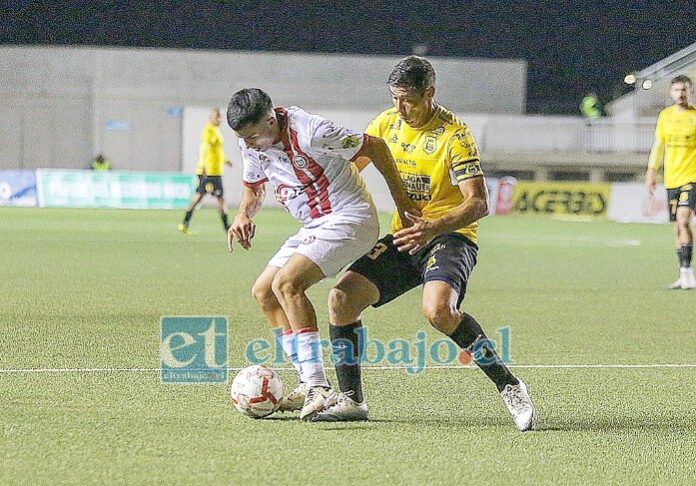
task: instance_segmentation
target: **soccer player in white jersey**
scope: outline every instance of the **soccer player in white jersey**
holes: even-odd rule
[[[243,194],[239,209],[228,232],[228,244],[231,252],[233,240],[247,250],[255,234],[254,216],[259,210],[265,195],[265,183],[270,182],[274,188],[276,200],[304,226],[286,241],[257,279],[252,289],[253,296],[272,327],[282,327],[281,345],[300,375],[298,387],[283,400],[283,410],[301,409],[300,418],[309,421],[332,399],[333,393],[325,373],[315,310],[305,293],[308,288],[326,277],[331,277],[372,248],[379,235],[377,211],[357,168],[371,160],[384,177],[400,214],[420,214],[414,204],[409,200],[392,157],[384,141],[343,127],[296,107],[274,107],[269,96],[260,89],[244,89],[234,94],[228,106],[227,121],[238,137],[243,163]]]

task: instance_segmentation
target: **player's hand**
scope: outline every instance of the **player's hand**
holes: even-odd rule
[[[416,253],[430,242],[437,234],[433,221],[428,221],[419,216],[414,215],[406,212],[405,217],[410,221],[411,226],[402,229],[394,233],[394,243],[400,252],[408,251],[412,255]]]
[[[397,204],[397,210],[402,223],[402,227],[406,228],[413,225],[413,221],[408,218],[407,214],[413,216],[422,216],[420,209],[409,199],[405,199]]]
[[[654,180],[646,180],[646,189],[648,193],[651,197],[654,196],[656,185],[656,181]]]
[[[656,186],[656,178],[654,174],[654,172],[650,171],[649,170],[646,176],[646,181],[645,183],[647,192],[651,197],[654,195]]]
[[[229,229],[227,237],[228,241],[228,249],[231,253],[233,250],[233,240],[235,240],[246,250],[251,249],[251,241],[255,234],[256,225],[252,220],[245,215],[237,214],[234,219],[232,224]]]

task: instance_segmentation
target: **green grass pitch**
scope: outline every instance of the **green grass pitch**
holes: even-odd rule
[[[547,365],[513,369],[527,382],[540,414],[535,432],[518,433],[494,388],[479,370],[430,368],[414,377],[398,369],[364,371],[371,421],[357,424],[307,424],[288,414],[255,421],[233,411],[225,384],[161,385],[158,371],[131,371],[159,368],[159,317],[166,315],[228,315],[230,324],[230,367],[244,366],[243,347],[255,338],[271,336],[251,298],[250,287],[272,253],[298,226],[282,211],[265,210],[257,217],[258,229],[252,250],[229,253],[216,211],[204,208],[192,220],[199,236],[187,237],[175,231],[183,212],[0,208],[0,484],[213,484],[640,484],[696,484],[696,367],[561,367],[557,365],[696,365],[696,292],[664,290],[678,273],[669,226],[560,221],[538,217],[494,217],[482,222],[480,256],[464,305],[494,338],[501,327],[511,328],[511,356],[516,365]],[[421,329],[432,339],[438,338],[420,315],[420,290],[414,290],[388,306],[366,312],[363,319],[374,339],[411,338]],[[331,282],[323,282],[311,290],[324,336],[328,336],[326,298]],[[115,371],[29,372],[38,368],[123,369]],[[295,385],[289,372],[280,372],[289,387]]]

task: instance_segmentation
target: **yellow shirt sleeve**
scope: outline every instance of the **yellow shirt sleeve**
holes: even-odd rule
[[[656,171],[660,168],[664,155],[665,141],[666,139],[664,125],[664,117],[661,112],[658,118],[655,133],[655,140],[650,152],[648,164],[648,168]]]
[[[471,133],[466,127],[457,131],[449,140],[447,152],[447,159],[458,183],[471,178],[484,175],[481,167],[479,150],[475,141]]]
[[[368,125],[365,130],[365,134],[379,138],[384,138],[385,131],[384,126],[385,125],[384,121],[386,118],[384,112],[376,116]]]

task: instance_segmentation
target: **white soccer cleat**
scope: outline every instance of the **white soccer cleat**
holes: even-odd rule
[[[320,412],[325,408],[332,405],[336,400],[336,395],[333,389],[320,386],[309,387],[309,388],[304,401],[304,404],[300,413],[300,419],[303,420],[310,421]]]
[[[680,268],[680,288],[687,290],[696,289],[696,277],[691,266],[686,268]]]
[[[681,277],[668,286],[668,289],[671,290],[678,290],[682,288],[681,285]]]
[[[526,384],[520,380],[518,385],[506,385],[505,389],[501,392],[501,396],[512,417],[515,424],[519,431],[527,431],[532,428],[535,415],[535,411],[534,406],[527,390]]]
[[[336,402],[327,407],[319,413],[313,418],[313,422],[328,421],[326,422],[349,421],[364,421],[368,420],[368,408],[365,401],[358,403],[351,398],[354,392],[350,391],[345,393],[340,393],[337,397]]]
[[[278,411],[283,412],[289,412],[301,410],[303,407],[308,390],[308,385],[303,382],[299,382],[295,388],[288,394],[283,397]]]

